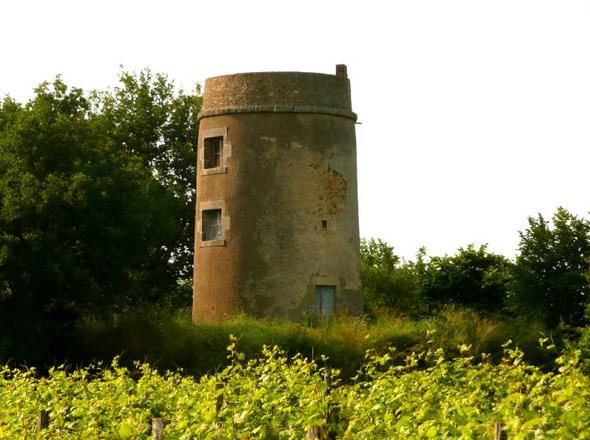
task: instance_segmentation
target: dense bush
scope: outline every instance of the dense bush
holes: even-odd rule
[[[472,244],[464,248],[460,248],[454,256],[432,257],[423,272],[423,295],[431,306],[440,306],[446,304],[460,305],[486,312],[496,312],[503,309],[512,265],[508,259],[502,256],[488,252],[486,246],[481,246],[476,249]]]
[[[425,306],[422,296],[422,279],[418,266],[411,262],[402,261],[394,252],[394,248],[380,240],[371,239],[369,240],[361,240],[360,254],[361,258],[361,273],[363,293],[363,299],[366,311],[374,313],[381,309],[387,309],[408,315],[417,316],[423,312]]]
[[[579,326],[588,323],[588,317],[585,313],[590,295],[590,221],[574,215],[562,208],[558,208],[551,221],[545,220],[542,215],[529,218],[529,227],[520,233],[521,240],[518,253],[514,261],[488,251],[486,246],[461,248],[453,255],[427,257],[424,248],[420,249],[416,262],[402,260],[394,252],[393,247],[379,240],[364,240],[361,244],[361,272],[366,312],[371,313],[381,309],[416,317],[425,317],[431,311],[449,305],[462,306],[477,310],[484,315],[501,313],[512,316],[525,316],[532,320],[540,320],[552,329],[561,324],[567,326]]]

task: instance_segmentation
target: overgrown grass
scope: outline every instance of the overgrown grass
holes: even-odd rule
[[[501,359],[503,342],[511,340],[523,350],[528,361],[538,365],[549,366],[551,362],[546,351],[537,347],[540,336],[552,336],[538,323],[517,319],[483,317],[470,310],[448,308],[433,317],[417,320],[384,314],[372,319],[364,317],[339,317],[331,322],[298,322],[286,320],[260,320],[242,316],[220,323],[191,323],[190,311],[184,310],[175,314],[164,314],[157,310],[144,310],[119,317],[110,321],[86,321],[80,324],[76,338],[69,347],[69,363],[84,364],[97,360],[108,362],[116,355],[121,355],[123,361],[141,360],[148,361],[161,369],[183,368],[187,373],[198,375],[218,370],[227,365],[226,348],[230,334],[237,336],[239,349],[249,358],[258,358],[264,345],[278,345],[290,356],[300,353],[305,357],[319,359],[325,354],[331,367],[342,369],[343,377],[351,377],[363,363],[366,351],[370,349],[382,353],[395,346],[400,363],[410,352],[420,352],[428,348],[441,348],[451,356],[459,353],[459,345],[470,345],[472,354],[490,353],[493,358]]]

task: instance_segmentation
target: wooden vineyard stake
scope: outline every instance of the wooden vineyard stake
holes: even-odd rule
[[[494,424],[495,428],[495,433],[494,440],[507,440],[507,432],[503,430],[503,426],[501,423],[497,422]]]
[[[37,421],[37,426],[38,430],[43,430],[49,427],[49,415],[47,411],[45,410],[40,410],[38,414]]]
[[[163,422],[162,418],[156,418],[152,419],[152,440],[163,440]]]

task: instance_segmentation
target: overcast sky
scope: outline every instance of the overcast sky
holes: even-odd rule
[[[120,65],[131,71],[146,67],[167,74],[176,84],[190,90],[210,76],[237,72],[281,70],[333,73],[335,64],[347,64],[352,87],[353,107],[363,125],[357,125],[361,237],[380,237],[394,246],[399,254],[412,260],[419,246],[425,245],[430,255],[450,254],[463,245],[489,243],[490,250],[512,257],[518,245],[518,232],[527,226],[527,217],[540,212],[549,217],[559,205],[587,218],[590,210],[590,0],[475,0],[339,1],[305,0],[289,1],[163,1],[5,0],[0,2],[0,93],[21,100],[30,99],[34,86],[61,73],[66,83],[89,90],[115,86]]]

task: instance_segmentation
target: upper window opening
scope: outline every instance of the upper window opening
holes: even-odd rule
[[[202,210],[202,241],[220,240],[222,239],[221,218],[221,209],[213,209],[209,210]]]
[[[217,168],[221,166],[221,158],[223,143],[223,136],[218,136],[216,137],[209,137],[204,139],[204,169]]]

